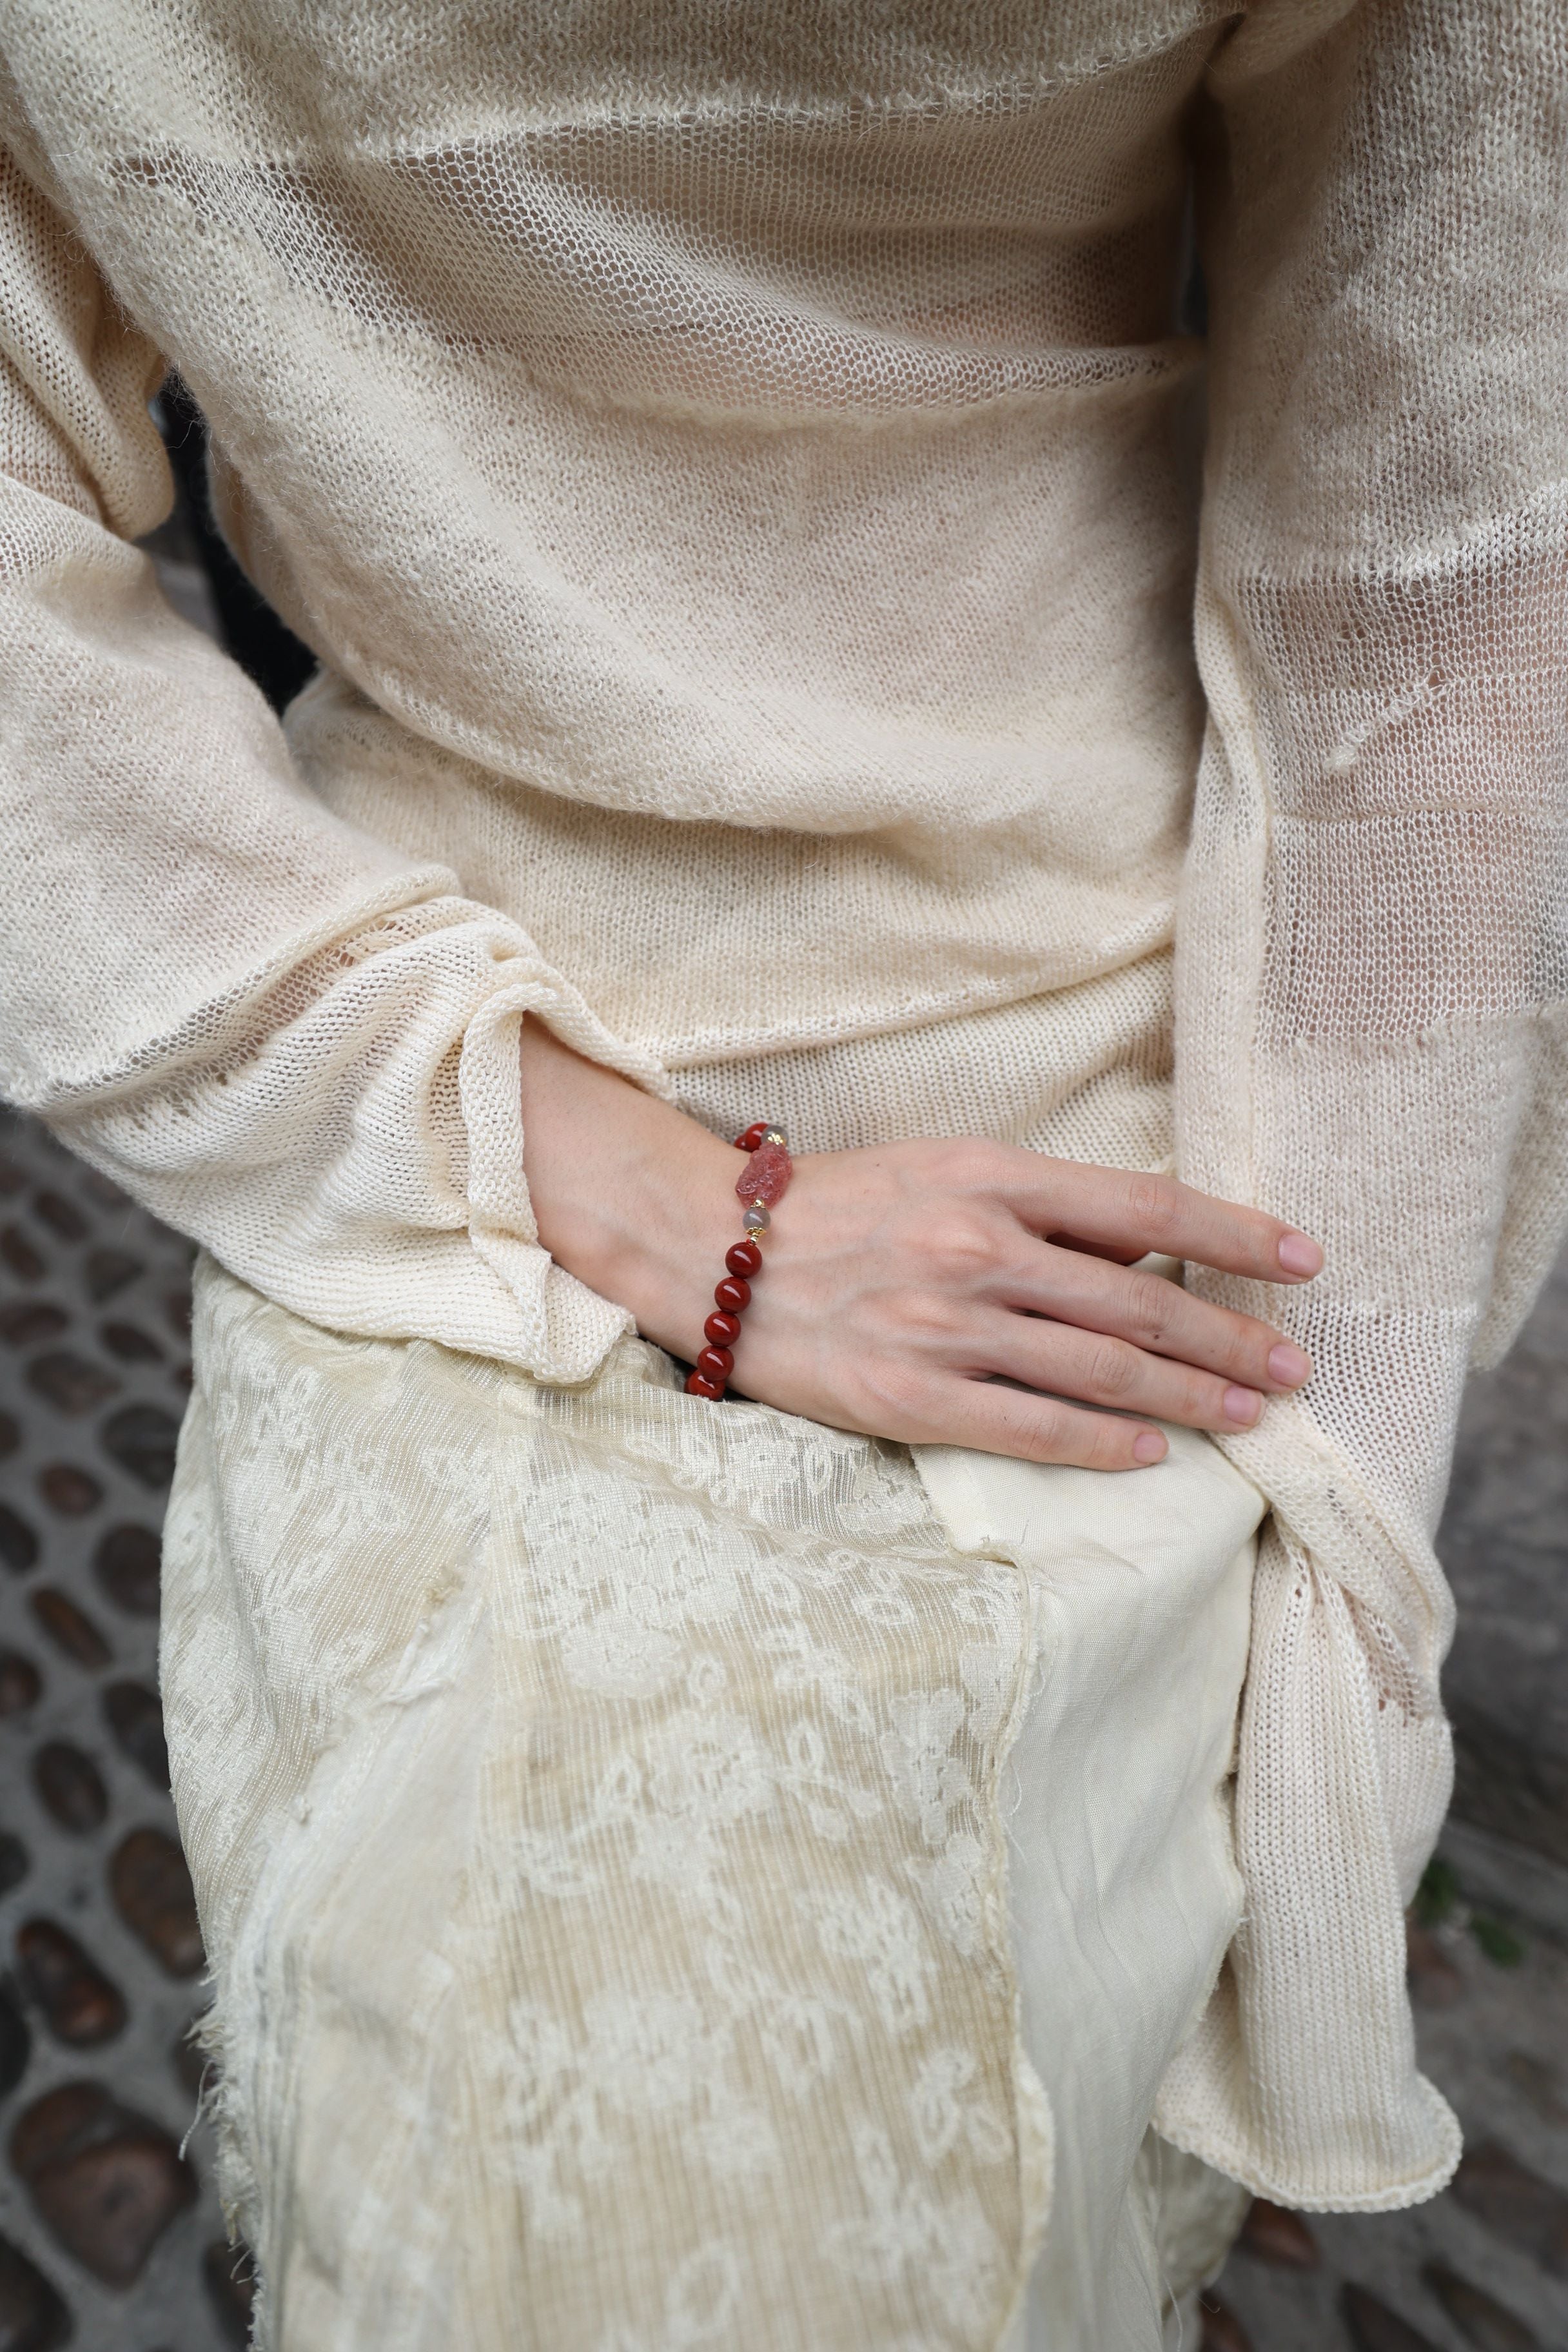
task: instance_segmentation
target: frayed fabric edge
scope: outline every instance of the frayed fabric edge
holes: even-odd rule
[[[204,2063],[194,2113],[180,2143],[182,2158],[194,2133],[205,2122],[214,2132],[216,2184],[230,2251],[237,2257],[242,2248],[252,2265],[256,2284],[250,2316],[249,2352],[268,2352],[270,2338],[266,2284],[242,2225],[247,2210],[255,2206],[258,2187],[233,2112],[233,2098],[224,2063],[226,2045],[225,2021],[215,1972],[209,1970],[204,1981],[211,1995],[208,2006],[192,2021],[183,2038],[202,2053]]]

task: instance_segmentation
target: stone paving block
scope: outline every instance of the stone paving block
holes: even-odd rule
[[[7,2097],[23,2077],[31,2053],[31,2033],[18,2001],[8,1988],[0,1983],[0,2098]]]
[[[0,2340],[10,2352],[55,2352],[69,2341],[73,2333],[69,2310],[51,2283],[16,2245],[0,2236]]]
[[[52,1919],[36,1916],[24,1922],[16,1934],[16,1952],[19,1984],[33,2008],[40,2014],[56,2041],[72,2048],[91,2048],[118,2037],[127,2021],[127,2010],[123,1995],[77,1937]]]
[[[100,2083],[85,2079],[58,2086],[23,2110],[11,2134],[8,2153],[12,2170],[25,2183],[40,2221],[59,2246],[106,2286],[128,2289],[140,2278],[154,2246],[178,2215],[196,2200],[195,2177],[171,2134],[149,2117],[120,2102]]]
[[[1523,2322],[1480,2289],[1442,2263],[1431,2263],[1423,2270],[1423,2281],[1467,2341],[1479,2347],[1479,2352],[1541,2352],[1540,2340]]]

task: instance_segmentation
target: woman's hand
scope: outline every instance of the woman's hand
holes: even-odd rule
[[[1156,1251],[1261,1280],[1296,1284],[1318,1271],[1321,1252],[1304,1235],[1258,1212],[1202,1195],[1167,1178],[1082,1165],[984,1140],[950,1139],[798,1156],[790,1192],[775,1216],[735,1353],[731,1387],[764,1402],[835,1426],[903,1442],[952,1444],[1046,1462],[1127,1469],[1161,1459],[1167,1443],[1140,1414],[1221,1433],[1254,1424],[1268,1397],[1299,1388],[1311,1369],[1304,1354],[1267,1324],[1197,1299],[1130,1261]],[[524,1024],[522,1087],[526,1168],[542,1242],[567,1270],[629,1308],[644,1334],[688,1361],[695,1357],[725,1248],[738,1234],[737,1153],[699,1124],[567,1049],[531,1020]]]

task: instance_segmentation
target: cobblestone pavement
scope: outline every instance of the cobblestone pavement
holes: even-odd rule
[[[224,2242],[205,2130],[192,2132],[198,2069],[184,2036],[202,2000],[200,1947],[169,1800],[155,1690],[157,1534],[186,1382],[186,1248],[24,1121],[0,1118],[0,2352],[221,2352],[246,2340],[246,2295]],[[1207,2322],[1207,2352],[1568,2352],[1568,1950],[1526,1921],[1517,1938],[1498,1911],[1519,1871],[1486,1840],[1458,1844],[1458,1898],[1413,1944],[1425,2063],[1461,2112],[1470,2152],[1447,2195],[1405,2216],[1297,2218],[1258,2207]],[[1473,1821],[1552,1853],[1563,1730],[1563,1482],[1568,1474],[1568,1286],[1560,1279],[1513,1366],[1477,1388],[1456,1487],[1454,1568],[1478,1633],[1456,1662],[1468,1712]],[[1542,1864],[1525,1909],[1568,1927],[1568,1874]],[[1469,1916],[1464,1877],[1488,1857],[1487,1908]],[[1488,1528],[1506,1522],[1511,1550],[1489,1569]]]
[[[195,2116],[199,2063],[184,2037],[201,2002],[202,1952],[169,1796],[156,1686],[158,1535],[188,1374],[187,1248],[27,1123],[5,1119],[0,1126],[0,2074],[7,2162],[0,2170],[0,2340],[4,2352],[47,2352],[68,2340],[84,2352],[212,2352],[245,2342],[247,2329],[201,2130],[179,2151]]]

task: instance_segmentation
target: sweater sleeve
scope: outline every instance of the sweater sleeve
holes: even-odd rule
[[[1315,1357],[1308,1390],[1226,1449],[1271,1498],[1238,1755],[1237,1827],[1249,1911],[1210,2015],[1167,2084],[1163,2128],[1273,2198],[1305,2205],[1398,2205],[1435,2190],[1458,2153],[1454,2121],[1415,2069],[1400,1914],[1441,1825],[1451,1774],[1437,1683],[1452,1608],[1432,1547],[1467,1363],[1508,1339],[1560,1240],[1566,1193],[1563,709],[1568,672],[1568,22],[1550,0],[1268,0],[1217,52],[1200,166],[1202,242],[1211,307],[1211,409],[1197,597],[1197,645],[1210,712],[1178,936],[1177,1116],[1181,1173],[1207,1190],[1256,1202],[1317,1234],[1328,1260],[1318,1282],[1283,1298],[1194,1272],[1194,1286],[1281,1320]]]
[[[242,1277],[303,1316],[350,1333],[430,1337],[567,1382],[587,1378],[630,1318],[554,1265],[538,1244],[523,1176],[516,1045],[522,1013],[534,1011],[578,1049],[658,1089],[658,1068],[614,1039],[512,920],[461,897],[452,873],[408,858],[337,819],[309,789],[271,713],[234,664],[168,608],[135,539],[169,510],[171,477],[147,404],[161,373],[157,353],[124,318],[64,219],[11,157],[0,153],[0,793],[5,845],[0,955],[0,1088]]]

